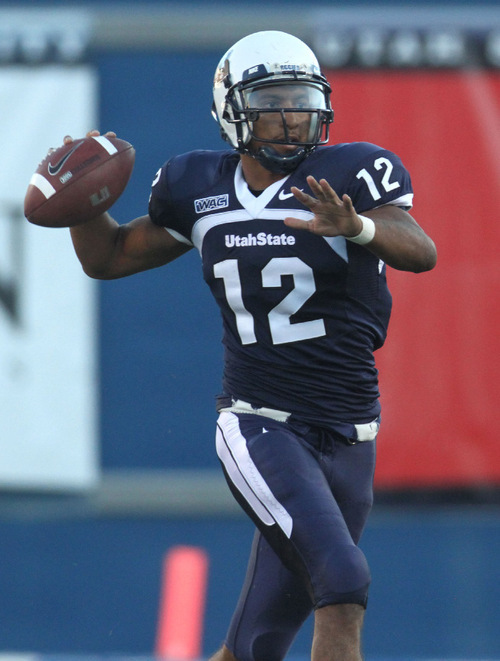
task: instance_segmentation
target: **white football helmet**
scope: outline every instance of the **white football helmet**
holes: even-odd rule
[[[253,156],[272,172],[289,173],[319,145],[328,143],[329,125],[333,120],[333,112],[330,102],[331,89],[326,79],[321,73],[317,59],[311,49],[299,39],[286,33],[277,31],[265,31],[252,34],[240,40],[224,54],[215,72],[213,91],[213,115],[220,125],[222,137],[238,151]],[[263,113],[281,114],[282,134],[281,139],[264,139],[254,134],[254,125]],[[287,125],[287,113],[302,114],[309,123],[308,136],[291,135]],[[257,147],[252,145],[252,139],[258,139],[259,143],[285,144],[296,146],[296,150],[281,154],[269,144]]]

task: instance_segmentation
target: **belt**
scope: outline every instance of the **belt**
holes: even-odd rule
[[[354,424],[357,434],[357,440],[360,442],[371,441],[375,440],[379,430],[380,424],[378,420],[374,420],[368,423],[358,424]]]
[[[252,414],[267,417],[280,422],[287,422],[291,414],[292,413],[265,407],[255,408],[249,403],[239,399],[237,400],[233,400],[231,406],[219,409],[220,412],[228,412],[244,414]]]
[[[291,415],[290,412],[283,411],[266,407],[255,408],[248,402],[239,399],[233,400],[231,406],[220,408],[218,412],[230,412],[238,414],[250,414],[262,416],[281,422],[287,422]],[[352,424],[356,431],[356,440],[359,442],[374,441],[378,433],[380,425],[378,418],[368,423]]]

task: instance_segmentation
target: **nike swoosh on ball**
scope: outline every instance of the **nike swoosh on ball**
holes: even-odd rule
[[[82,143],[83,142],[79,142],[66,154],[61,158],[59,162],[54,165],[50,163],[48,165],[48,171],[49,175],[54,176],[61,170],[64,164]]]

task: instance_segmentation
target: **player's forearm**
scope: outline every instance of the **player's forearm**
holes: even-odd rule
[[[91,277],[105,279],[117,276],[113,274],[112,267],[119,242],[119,236],[120,228],[118,224],[109,214],[105,213],[83,224],[75,226],[70,229],[74,249],[85,273]]]
[[[435,244],[425,233],[409,214],[405,214],[406,218],[392,218],[391,210],[386,208],[382,210],[374,210],[363,214],[374,219],[376,229],[374,239],[364,246],[375,254],[389,266],[399,270],[417,272],[430,271],[436,265],[437,255]],[[402,211],[394,208],[394,215]]]

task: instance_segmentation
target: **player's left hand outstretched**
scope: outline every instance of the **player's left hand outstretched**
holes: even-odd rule
[[[305,230],[323,236],[343,236],[350,237],[355,236],[361,232],[363,225],[354,208],[351,198],[346,193],[340,198],[326,180],[322,178],[319,182],[312,176],[307,176],[307,182],[313,194],[308,194],[295,187],[290,189],[298,201],[310,209],[314,216],[311,220],[304,220],[293,217],[288,217],[283,220],[286,225],[293,228]]]

